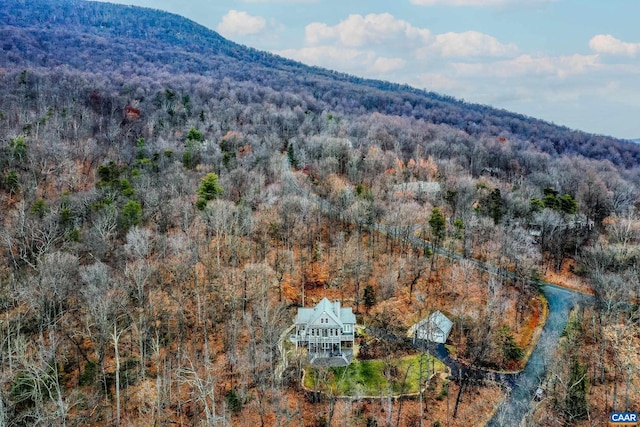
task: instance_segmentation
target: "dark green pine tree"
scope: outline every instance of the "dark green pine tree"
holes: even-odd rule
[[[429,219],[429,223],[434,241],[434,243],[437,247],[444,238],[446,231],[446,221],[444,215],[438,207],[434,207],[432,211],[431,215]]]
[[[199,197],[196,204],[197,208],[201,210],[205,207],[208,201],[215,199],[224,191],[218,182],[218,176],[214,173],[210,173],[201,179],[201,183],[197,190],[197,194]]]
[[[376,300],[375,289],[371,286],[373,285],[367,285],[364,290],[364,293],[363,297],[365,308],[367,312],[375,305]]]
[[[496,225],[500,223],[503,216],[503,202],[500,190],[497,188],[491,192],[490,197],[489,207],[490,211],[490,215]]]
[[[568,385],[568,389],[565,402],[565,419],[569,422],[586,419],[588,413],[588,409],[586,396],[588,387],[587,372],[587,366],[582,364],[574,357],[571,363]]]

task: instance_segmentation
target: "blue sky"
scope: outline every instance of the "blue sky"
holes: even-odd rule
[[[125,0],[115,2],[156,8],[179,14],[217,31],[230,40],[304,62],[360,76],[397,82],[533,116],[578,129],[625,138],[640,138],[640,1],[636,0],[235,0]]]

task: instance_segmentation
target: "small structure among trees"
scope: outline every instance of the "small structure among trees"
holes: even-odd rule
[[[302,347],[307,349],[307,355],[311,363],[315,365],[332,366],[345,366],[350,364],[353,354],[354,333],[356,320],[351,307],[342,308],[339,301],[330,302],[327,298],[323,298],[315,308],[299,308],[295,321],[295,334],[290,337],[291,342],[295,343],[297,348]]]
[[[436,311],[411,327],[408,332],[408,336],[413,337],[414,340],[426,340],[438,343],[445,343],[453,326],[453,322],[447,318],[444,314],[439,311]]]

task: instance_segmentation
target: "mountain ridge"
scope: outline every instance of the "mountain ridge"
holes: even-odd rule
[[[79,0],[25,0],[13,3],[5,1],[0,4],[0,37],[3,41],[0,53],[0,65],[7,68],[36,67],[52,68],[61,66],[79,70],[101,73],[125,72],[130,75],[152,75],[158,70],[174,73],[190,73],[257,83],[274,89],[304,93],[324,102],[330,110],[354,112],[359,110],[402,116],[410,116],[437,124],[446,124],[476,136],[499,136],[531,142],[541,150],[552,155],[570,154],[599,159],[607,158],[616,164],[632,167],[640,163],[640,148],[635,144],[612,137],[573,130],[520,114],[483,105],[467,103],[452,97],[395,83],[361,78],[317,67],[308,66],[279,56],[240,45],[226,39],[214,31],[178,15],[153,9]]]
[[[640,354],[640,327],[629,305],[639,298],[640,220],[640,147],[633,143],[572,131],[534,119],[401,86],[313,68],[237,45],[176,15],[130,7],[59,0],[0,0],[0,135],[0,311],[0,425],[283,425],[388,425],[439,425],[450,408],[443,395],[458,396],[452,426],[484,423],[501,403],[513,409],[507,388],[460,375],[452,382],[437,374],[419,399],[392,397],[415,390],[437,369],[435,359],[422,364],[424,352],[398,339],[430,310],[439,310],[456,323],[449,341],[461,361],[473,361],[474,368],[512,371],[527,365],[527,355],[544,347],[545,372],[528,375],[510,395],[531,395],[528,385],[545,376],[545,399],[531,408],[531,423],[576,421],[569,407],[587,407],[592,420],[607,419],[610,407],[600,396],[627,387],[631,401],[640,401],[640,378],[624,375],[600,375],[622,365],[617,345],[624,342],[626,354]],[[323,346],[288,352],[285,345],[298,307],[311,306],[325,297],[352,308],[360,324],[374,327],[373,334],[354,337],[359,374],[338,379],[323,368],[307,388],[299,381]],[[548,318],[538,284],[540,279],[595,293],[600,302],[570,320],[567,338],[559,347],[537,333]],[[362,400],[364,376],[376,384]],[[351,399],[335,398],[344,384]],[[496,416],[508,425],[518,424],[514,417]],[[570,397],[564,384],[575,384],[577,393]],[[364,375],[364,362],[377,367]]]

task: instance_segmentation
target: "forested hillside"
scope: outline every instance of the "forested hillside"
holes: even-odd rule
[[[0,6],[1,40],[0,65],[6,67],[55,67],[61,65],[88,72],[96,72],[118,79],[126,79],[131,75],[146,76],[154,80],[162,79],[162,73],[198,74],[220,79],[252,82],[260,86],[293,93],[321,102],[323,108],[356,115],[362,110],[424,119],[430,123],[447,124],[474,136],[503,136],[525,143],[530,143],[548,154],[577,154],[596,159],[608,159],[617,164],[633,168],[640,160],[640,147],[605,136],[597,136],[571,130],[528,117],[480,105],[468,104],[446,96],[385,82],[368,80],[308,66],[229,42],[212,31],[178,16],[153,10],[76,0],[24,0],[17,2],[3,0]]]
[[[519,369],[544,311],[534,280],[554,275],[593,291],[597,304],[576,312],[552,368],[553,390],[531,423],[554,425],[604,420],[612,408],[630,408],[638,399],[638,327],[640,215],[639,145],[569,130],[523,116],[383,82],[368,81],[306,66],[234,44],[182,17],[146,9],[77,1],[0,1],[0,278],[0,425],[383,425],[420,426],[418,401],[354,397],[341,401],[330,391],[320,395],[304,389],[300,381],[304,358],[293,358],[284,370],[280,340],[292,322],[298,306],[316,304],[324,295],[354,309],[360,324],[399,336],[428,312],[441,309],[455,321],[450,341],[460,361],[483,368]],[[461,425],[493,410],[503,391],[483,384],[459,385],[436,377],[424,393],[424,422]],[[411,350],[388,345],[362,331],[361,358],[384,358],[387,379],[401,376],[393,355],[404,355]],[[470,260],[474,258],[515,274],[489,274]],[[427,249],[406,243],[411,235],[427,240]],[[460,262],[443,255],[437,247],[464,254]],[[596,391],[581,393],[565,385],[572,381]]]

